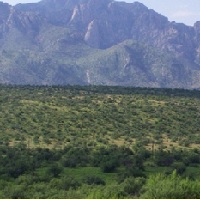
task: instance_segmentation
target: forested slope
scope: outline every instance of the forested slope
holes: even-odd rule
[[[40,86],[10,86],[0,85],[0,198],[136,198],[200,198],[200,187],[199,183],[200,175],[199,167],[200,163],[199,139],[200,123],[199,113],[200,103],[200,91],[173,89],[159,89],[92,86],[83,87],[79,86],[54,87]]]

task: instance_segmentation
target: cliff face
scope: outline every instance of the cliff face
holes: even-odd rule
[[[2,2],[0,2],[0,14],[1,12],[0,19],[0,24],[2,24],[8,19],[10,11],[10,7],[9,4],[6,4]]]
[[[139,2],[131,3],[117,2],[110,0],[42,0],[41,2],[29,4],[19,4],[14,7],[4,3],[0,3],[0,82],[4,83],[27,84],[95,84],[164,87],[200,88],[200,22],[196,22],[193,28],[182,24],[173,22],[169,22],[167,18],[149,9]]]

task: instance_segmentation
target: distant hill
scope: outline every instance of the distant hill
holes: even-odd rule
[[[183,24],[173,22],[169,22],[167,18],[159,14],[140,3],[136,2],[132,3],[118,2],[110,0],[42,0],[41,2],[28,4],[19,4],[15,6],[0,2],[0,83],[17,84],[58,85],[74,84],[83,85],[93,84],[100,85],[136,86],[145,87],[195,88],[200,88],[200,22],[196,22],[193,27],[187,26]]]

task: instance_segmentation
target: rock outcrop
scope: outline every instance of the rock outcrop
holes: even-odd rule
[[[68,84],[72,83],[88,84],[88,75],[90,75],[90,84],[124,85],[137,86],[162,87],[173,87],[196,88],[200,88],[200,22],[196,22],[193,27],[181,23],[171,22],[165,17],[148,8],[142,4],[137,2],[132,3],[118,2],[111,0],[42,0],[41,2],[28,4],[19,4],[15,6],[0,2],[0,59],[1,64],[0,83],[31,84]],[[21,79],[17,78],[16,73]]]

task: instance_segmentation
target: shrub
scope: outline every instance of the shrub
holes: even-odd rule
[[[104,180],[99,177],[95,176],[89,176],[85,178],[84,182],[89,185],[105,185],[106,184]]]
[[[63,168],[56,164],[54,164],[48,168],[46,174],[47,172],[47,175],[55,177],[58,177],[59,175],[63,170]]]
[[[143,178],[134,178],[133,177],[126,179],[124,182],[124,192],[125,192],[130,195],[134,195],[134,196],[139,194],[141,189],[145,182],[145,179]]]
[[[182,178],[174,171],[171,175],[167,176],[163,174],[152,175],[147,181],[147,183],[143,188],[143,193],[140,198],[160,199],[193,199],[200,198],[200,185],[199,181],[194,181],[190,180],[187,178]]]
[[[180,162],[176,163],[173,163],[172,166],[173,169],[176,170],[177,174],[181,174],[180,175],[184,173],[186,169],[186,167],[184,163]]]
[[[106,173],[110,173],[115,171],[116,167],[116,163],[113,161],[112,160],[108,161],[102,162],[100,167],[103,172]]]

